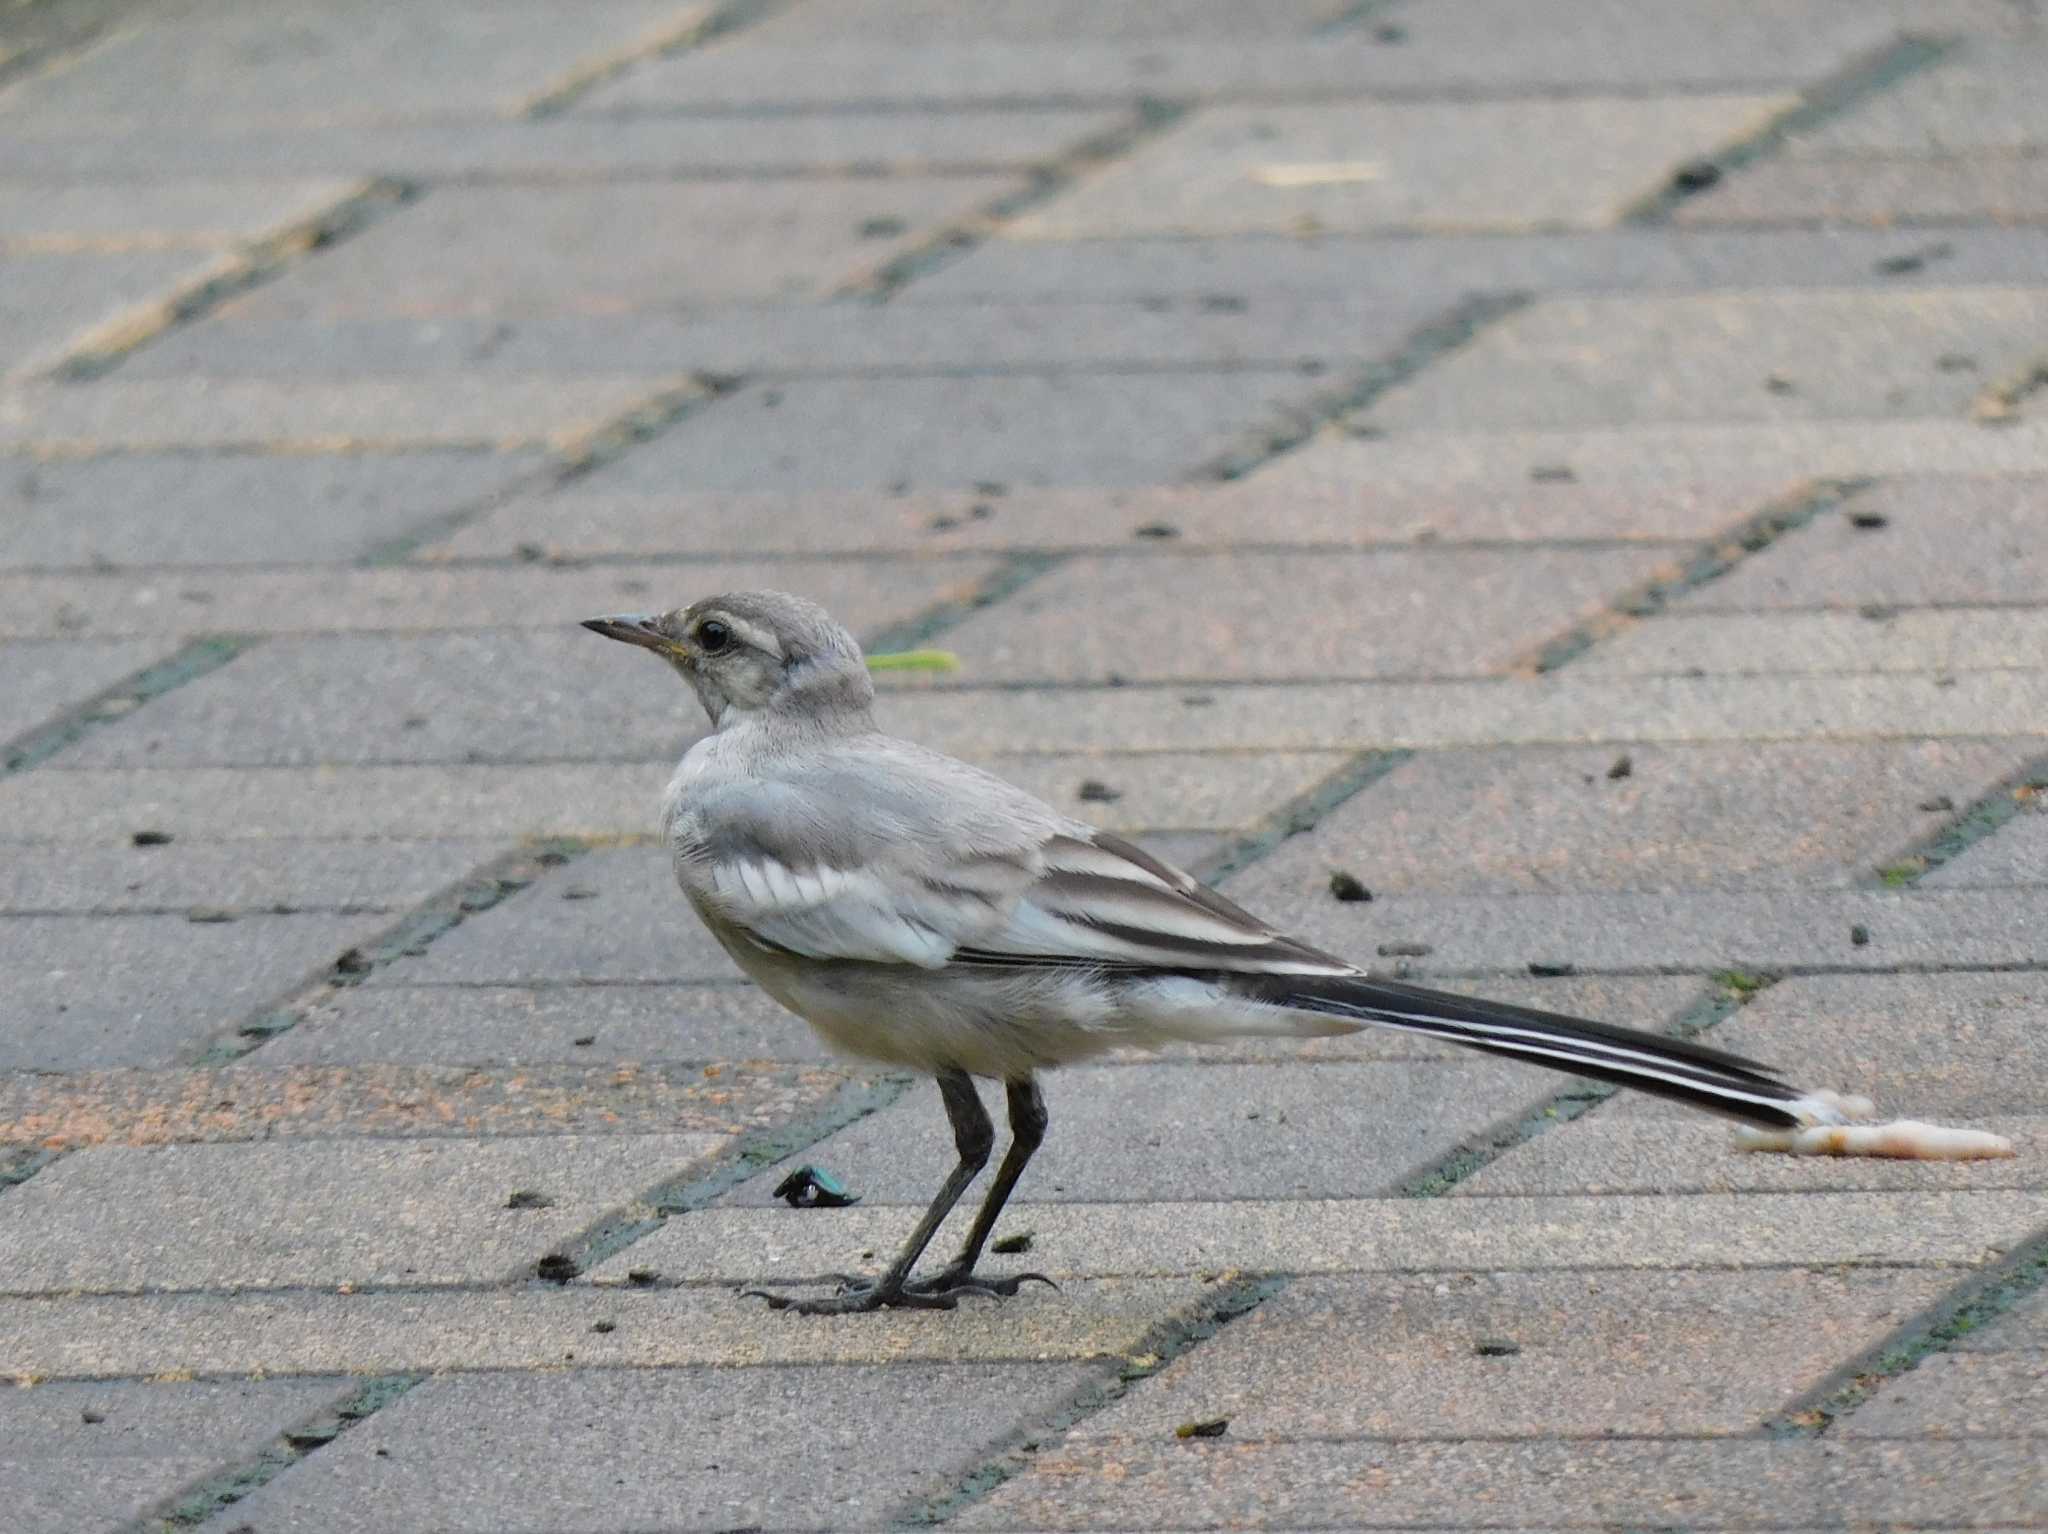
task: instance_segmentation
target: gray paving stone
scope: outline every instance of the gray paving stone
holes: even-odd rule
[[[683,312],[546,315],[497,320],[488,317],[376,318],[327,323],[228,318],[181,329],[139,353],[123,376],[410,373],[437,371],[697,373],[759,377],[907,372],[1041,370],[1068,372],[1123,367],[1193,366],[1325,370],[1391,352],[1437,308],[1425,294],[1352,296],[1285,294],[1216,304],[1200,302],[1000,304],[965,308],[900,305],[762,305]]]
[[[1766,159],[1722,180],[1712,190],[1684,201],[1673,220],[1685,228],[1786,222],[1886,225],[1909,221],[1936,223],[1981,221],[2038,225],[2048,214],[2048,157],[1978,153],[1965,156],[1928,155]],[[1929,230],[1929,244],[1939,243],[1940,235]]]
[[[979,484],[1134,486],[1187,476],[1210,459],[1262,442],[1289,418],[1289,407],[1305,403],[1329,383],[1295,369],[1236,371],[800,381],[744,389],[593,473],[584,483],[595,493],[860,489],[928,489]]]
[[[2032,742],[1790,742],[1668,747],[1545,747],[1428,753],[1405,763],[1322,819],[1311,833],[1291,838],[1248,874],[1242,888],[1322,894],[1331,868],[1348,870],[1378,893],[1542,893],[1603,888],[1640,890],[1806,888],[1863,882],[1892,853],[1944,824],[1945,816],[1919,807],[1939,796],[1964,806],[2034,757]],[[1610,775],[1626,756],[1626,777]]]
[[[398,316],[614,313],[724,300],[813,297],[877,269],[909,248],[934,225],[957,219],[1020,190],[1013,176],[681,182],[660,180],[441,188],[349,241],[345,263],[311,262],[219,309],[219,323],[329,322],[377,315]]]
[[[1949,285],[2039,283],[2048,262],[2035,231],[1987,226],[1943,229],[1938,236],[1916,229],[1687,229],[1631,227],[1592,231],[1522,233],[1515,238],[1245,235],[1197,241],[1147,238],[1053,242],[991,240],[903,288],[894,303],[1016,302],[1021,299],[1126,300],[1178,295],[1245,297],[1272,293],[1439,294],[1446,301],[1471,291],[1528,291],[1552,296],[1579,292],[1886,287],[1915,277],[1892,269],[1901,258],[1916,258],[1926,275]]]
[[[558,1136],[93,1148],[65,1158],[0,1201],[0,1227],[10,1235],[0,1260],[0,1286],[14,1293],[90,1293],[500,1281],[525,1272],[547,1249],[722,1146],[722,1135],[672,1135]],[[506,1208],[514,1191],[539,1192],[546,1205]]]
[[[8,679],[4,712],[0,712],[0,740],[15,737],[84,702],[105,689],[164,658],[177,647],[162,638],[113,640],[67,640],[0,644],[0,670]]]
[[[55,364],[89,334],[115,327],[144,307],[202,279],[220,266],[218,256],[178,250],[138,250],[117,252],[31,254],[0,252],[0,355],[7,359],[3,373],[22,376]]]
[[[603,1064],[617,1062],[770,1060],[810,1062],[831,1058],[812,1030],[751,984],[631,984],[530,987],[419,985],[370,986],[338,991],[320,1001],[300,1023],[265,1046],[261,1058],[270,1065],[413,1061],[440,1064]]]
[[[2038,1439],[2048,1434],[2048,1349],[1929,1357],[1882,1389],[1841,1423],[1839,1433],[1849,1439],[1901,1438],[1910,1440],[1967,1438]]]
[[[1940,1298],[1955,1280],[1946,1273],[1908,1270],[1818,1272],[1796,1268],[1743,1274],[1708,1272],[1618,1276],[1606,1273],[1463,1273],[1445,1276],[1302,1279],[1079,1426],[1066,1440],[1168,1441],[1179,1423],[1225,1416],[1230,1439],[1415,1439],[1742,1435]],[[1480,1343],[1505,1343],[1517,1350],[1506,1356],[1483,1354]]]
[[[989,559],[970,558],[913,562],[780,561],[696,563],[657,571],[622,564],[588,568],[548,564],[479,570],[429,564],[336,572],[325,569],[156,571],[0,574],[0,630],[30,637],[215,632],[333,635],[357,630],[401,634],[469,629],[537,629],[586,638],[576,626],[582,617],[625,611],[665,610],[723,590],[794,589],[819,600],[855,629],[870,631],[939,603],[969,599],[996,567]]]
[[[370,986],[448,983],[508,985],[553,980],[621,982],[733,981],[745,978],[698,919],[676,887],[667,849],[650,846],[599,850],[552,870],[516,895],[445,935],[420,956],[403,958],[373,975]]]
[[[1075,1281],[1056,1293],[1034,1287],[1003,1306],[970,1306],[943,1313],[881,1313],[850,1326],[792,1327],[789,1318],[718,1288],[534,1285],[495,1290],[326,1293],[318,1291],[0,1299],[10,1345],[9,1366],[50,1381],[180,1370],[209,1374],[391,1373],[577,1369],[630,1374],[677,1366],[714,1365],[732,1371],[777,1365],[1029,1362],[1131,1355],[1162,1318],[1204,1297],[1196,1280]],[[79,1383],[62,1389],[106,1393],[127,1387]]]
[[[2035,974],[1946,974],[1942,975],[1810,976],[1786,980],[1714,1030],[1714,1042],[1739,1053],[1781,1064],[1794,1078],[1872,1096],[1887,1114],[1935,1119],[2048,1112],[2048,1087],[2043,1072],[2043,1019],[2048,1016],[2048,989]],[[1662,1116],[1685,1111],[1634,1096],[1611,1105],[1617,1116]],[[1874,946],[1882,930],[1872,925]]]
[[[1792,104],[1788,96],[1699,95],[1646,100],[1628,98],[1213,107],[1052,203],[1024,215],[1007,228],[1014,238],[1063,239],[1136,234],[1353,231],[1405,227],[1436,232],[1611,224],[1632,201],[1656,189],[1673,166],[1753,133]]]
[[[1767,672],[1894,671],[1950,674],[1975,669],[2037,669],[2048,666],[2048,610],[2004,607],[1893,610],[1879,607],[1864,612],[1775,610],[1766,612],[1666,613],[1609,638],[1572,662],[1575,671],[1585,674],[1624,675]]]
[[[0,913],[137,911],[193,908],[244,911],[345,907],[354,910],[401,910],[427,897],[507,848],[502,844],[444,841],[379,846],[281,840],[264,848],[202,843],[118,847],[55,845],[12,849],[0,863]]]
[[[1966,1164],[1736,1153],[1729,1125],[1700,1118],[1648,1117],[1624,1112],[1641,1101],[1625,1095],[1580,1119],[1517,1146],[1451,1190],[1452,1196],[1571,1194],[1771,1193],[1863,1190],[1872,1191],[2024,1188],[2036,1181],[2026,1165],[2048,1147],[2048,1118],[1985,1113],[1974,1103],[1955,1111],[1971,1126],[2007,1136],[2019,1150],[2019,1159]],[[1879,1104],[1885,1113],[1921,1111],[1911,1100],[1887,1098]],[[1802,1076],[1808,1074],[1803,1056],[1782,1056]]]
[[[116,1530],[224,1462],[242,1459],[269,1445],[284,1430],[346,1396],[350,1387],[336,1379],[89,1384],[49,1383],[9,1390],[0,1399],[0,1434],[7,1447],[0,1455],[0,1488],[22,1530]]]
[[[304,221],[332,207],[356,190],[353,182],[341,179],[286,181],[207,178],[134,183],[53,185],[28,181],[0,181],[0,241],[12,245],[170,242],[195,248],[222,247]]]
[[[949,632],[947,639],[976,681],[1242,681],[1298,678],[1499,674],[1550,636],[1675,563],[1666,549],[1464,550],[1432,549],[1340,553],[1092,556],[1072,561]],[[1466,617],[1452,625],[1431,623],[1428,615],[1462,606]],[[1289,624],[1280,617],[1290,611],[1331,614],[1328,620]],[[1118,615],[1113,628],[1098,621],[1110,610]],[[1270,615],[1248,628],[1246,614]],[[1360,603],[1364,592],[1384,594]]]
[[[2039,39],[1965,39],[1933,67],[1915,74],[1859,103],[1855,109],[1787,141],[1790,155],[1968,153],[1985,150],[2010,151],[2048,145],[2048,111],[2036,86],[2048,64],[2048,44]]]
[[[572,16],[544,0],[484,4],[473,1],[424,13],[357,4],[338,7],[299,3],[255,13],[232,6],[205,8],[152,25],[115,29],[72,66],[21,82],[6,104],[12,112],[88,124],[116,121],[177,126],[194,118],[304,123],[420,116],[426,103],[441,111],[487,111],[516,107],[564,76],[580,60],[658,44],[703,16],[703,7],[666,0],[602,0]],[[231,74],[238,84],[232,107],[222,110],[218,82]]]
[[[1020,107],[979,111],[800,113],[750,116],[739,131],[729,117],[595,115],[573,111],[534,119],[481,117],[259,128],[201,121],[185,125],[175,135],[113,125],[46,124],[34,118],[10,126],[11,163],[20,175],[45,178],[131,176],[144,169],[159,175],[376,175],[410,177],[736,174],[1014,169],[1045,163],[1128,120],[1126,110],[1108,104],[1094,108]]]
[[[170,1062],[187,1046],[303,982],[333,962],[344,950],[389,924],[386,916],[258,915],[227,922],[192,923],[182,916],[26,916],[0,920],[11,962],[0,976],[0,1011],[7,1019],[0,1037],[0,1066],[13,1070],[58,1070]]]
[[[887,495],[859,492],[591,495],[576,489],[516,497],[423,551],[422,557],[506,557],[527,544],[571,557],[628,553],[705,555],[759,548],[766,540],[791,553],[1089,548],[1129,549],[1147,527],[1171,526],[1176,549],[1287,545],[1342,547],[1370,544],[1509,542],[1560,540],[1653,543],[1702,539],[1735,523],[1786,488],[1784,483],[1730,481],[1639,492],[1544,484],[1499,491],[1412,489],[1383,494],[1374,486],[1325,483],[1298,492],[1269,487],[1264,473],[1226,483],[1125,489],[1024,489],[997,498],[966,491]]]
[[[357,556],[462,507],[487,501],[542,465],[541,455],[439,452],[396,455],[291,456],[143,454],[0,466],[0,567],[233,565],[339,561]],[[91,633],[104,614],[77,614]]]
[[[2037,811],[2023,814],[2000,828],[1998,832],[1932,872],[1922,881],[1936,888],[2048,882],[2048,818]]]
[[[1170,0],[1138,9],[1092,5],[1083,0],[1066,0],[1020,9],[1004,9],[985,16],[963,13],[943,0],[848,0],[820,15],[792,13],[766,20],[742,39],[747,48],[773,48],[790,41],[882,41],[921,48],[950,40],[1071,42],[1082,39],[1155,42],[1191,37],[1228,39],[1238,43],[1261,38],[1291,38],[1345,18],[1342,0],[1281,0],[1251,8],[1224,0]]]
[[[1598,1523],[1649,1526],[1705,1515],[1725,1528],[1837,1527],[1844,1520],[1938,1525],[1991,1524],[2037,1516],[2045,1495],[2034,1444],[1968,1443],[1933,1458],[1882,1444],[1835,1445],[1807,1439],[1451,1442],[1394,1444],[1368,1439],[1329,1443],[1087,1444],[1048,1455],[955,1520],[957,1528],[1057,1530],[1251,1526],[1410,1528],[1495,1526],[1505,1518],[1524,1528]]]
[[[76,769],[19,775],[0,781],[0,841],[126,843],[137,830],[162,830],[183,841],[515,839],[529,837],[611,837],[647,833],[672,765],[664,761],[630,764],[325,767],[311,774],[298,768]]]
[[[1875,487],[1850,508],[1823,516],[1719,580],[1689,593],[1679,604],[1689,610],[1915,605],[1932,603],[2041,602],[2048,599],[2048,555],[2037,534],[2048,476],[1977,477],[1943,476],[1896,480]],[[1882,527],[1858,526],[1855,516],[1886,518]]]
[[[1141,834],[1159,828],[1236,830],[1248,828],[1341,769],[1351,759],[1342,753],[1260,753],[1228,755],[1202,753],[1065,756],[1003,754],[982,759],[979,764],[1064,811],[1104,829],[1138,833],[1139,842],[1173,861],[1158,837]],[[1106,802],[1099,795],[1103,789],[1116,797]]]
[[[1974,1329],[1951,1345],[1959,1351],[1992,1352],[2048,1348],[2048,1289],[2036,1287],[2032,1292],[2020,1295],[2005,1312],[1991,1324]]]
[[[2004,376],[2029,358],[2029,332],[2048,302],[2048,288],[1946,288],[1903,292],[1806,292],[1548,300],[1508,317],[1415,379],[1372,405],[1364,419],[1388,429],[1496,426],[1522,430],[1658,421],[1707,421],[1940,416],[1965,413],[1987,380]],[[1968,370],[1948,365],[1959,354],[1975,360]]]
[[[885,1368],[616,1371],[430,1381],[237,1505],[235,1514],[259,1527],[315,1527],[341,1534],[414,1521],[442,1530],[494,1534],[515,1524],[571,1534],[631,1527],[709,1531],[750,1524],[790,1528],[881,1528],[907,1499],[939,1493],[989,1455],[1021,1418],[1050,1412],[1092,1377],[1087,1366],[1064,1364],[903,1364]],[[691,1452],[676,1453],[674,1423],[691,1422]]]
[[[1572,963],[1581,970],[1777,970],[1811,965],[1875,971],[1906,965],[1993,966],[2035,964],[2045,957],[2040,923],[2048,916],[2048,900],[2032,887],[1985,890],[1697,891],[1485,896],[1414,895],[1385,897],[1364,906],[1338,905],[1321,890],[1267,889],[1252,870],[1231,885],[1231,896],[1298,937],[1366,963],[1383,944],[1427,945],[1429,954],[1405,960],[1405,971],[1426,983],[1436,977],[1524,971],[1531,961]],[[1859,946],[1851,934],[1859,926],[1869,938]]]
[[[1822,1266],[1840,1263],[1943,1267],[1980,1263],[2032,1236],[2041,1224],[2039,1195],[2017,1190],[1813,1193],[1764,1198],[1718,1196],[1266,1201],[1020,1205],[1013,1218],[1036,1229],[1026,1265],[1052,1275],[1139,1276],[1242,1270],[1304,1273],[1580,1269],[1632,1270]],[[825,1210],[711,1209],[676,1220],[592,1271],[598,1282],[623,1280],[629,1268],[646,1267],[691,1279],[801,1281],[822,1272],[859,1270],[902,1241],[907,1221],[903,1209],[860,1206]]]
[[[1552,1093],[1551,1083],[1514,1066],[1467,1056],[1463,1061],[1282,1064],[1171,1064],[1071,1069],[1044,1083],[1053,1129],[1026,1174],[1002,1231],[1029,1228],[1035,1203],[1169,1202],[1226,1194],[1245,1199],[1361,1197],[1384,1193],[1497,1122],[1526,1115]],[[935,1091],[920,1089],[743,1184],[727,1203],[777,1208],[772,1190],[795,1165],[827,1166],[872,1205],[925,1206],[958,1159]],[[1001,1093],[983,1094],[1004,1136]]]

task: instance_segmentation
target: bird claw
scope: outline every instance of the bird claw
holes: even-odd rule
[[[977,1277],[948,1270],[929,1278],[886,1287],[882,1280],[844,1273],[824,1275],[837,1286],[835,1294],[809,1298],[757,1289],[741,1290],[739,1296],[763,1299],[771,1309],[810,1315],[858,1314],[889,1308],[953,1310],[962,1297],[1001,1299],[1016,1296],[1027,1282],[1038,1282],[1056,1290],[1060,1287],[1045,1274],[1030,1272],[998,1278]]]

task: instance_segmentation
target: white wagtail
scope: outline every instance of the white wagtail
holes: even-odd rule
[[[879,732],[873,718],[874,689],[857,641],[814,602],[774,591],[717,596],[662,615],[587,619],[586,628],[658,653],[693,687],[713,726],[683,757],[663,799],[662,826],[682,888],[698,915],[744,971],[839,1050],[935,1076],[960,1159],[886,1273],[817,1299],[764,1296],[774,1305],[817,1315],[898,1306],[951,1308],[962,1294],[1011,1295],[1030,1275],[986,1280],[973,1272],[996,1220],[1049,1122],[1035,1073],[1123,1046],[1255,1036],[1325,1037],[1380,1026],[1631,1087],[1776,1131],[1843,1122],[1837,1097],[1787,1086],[1758,1063],[1696,1043],[1370,977],[1362,968],[1280,933],[1183,872],[975,767]],[[1004,1082],[1013,1140],[957,1257],[929,1279],[910,1275],[936,1230],[989,1159],[995,1135],[972,1078]]]

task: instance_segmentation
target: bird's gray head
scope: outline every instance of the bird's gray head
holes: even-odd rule
[[[873,700],[873,685],[857,641],[820,606],[801,597],[777,591],[756,591],[716,596],[655,616],[626,615],[585,620],[583,626],[606,636],[653,650],[682,674],[696,692],[716,729],[745,717],[769,714],[824,720],[865,715]]]

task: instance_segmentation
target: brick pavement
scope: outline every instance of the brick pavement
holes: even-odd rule
[[[2048,1367],[2048,879],[2048,501],[2048,30],[2030,0],[1168,1],[960,5],[931,0],[28,1],[0,15],[0,1375],[0,1506],[29,1531],[989,1529],[2041,1527],[2048,1519],[2040,1419]],[[1721,1127],[1648,1102],[1386,1036],[1116,1058],[1047,1082],[1054,1132],[1003,1225],[1064,1288],[944,1313],[801,1321],[730,1291],[875,1261],[946,1160],[930,1089],[829,1058],[693,929],[649,840],[659,783],[696,726],[685,695],[573,629],[579,616],[772,582],[820,596],[876,644],[951,646],[959,673],[887,680],[886,718],[1182,859],[1315,940],[1491,995],[1713,1037],[1915,1113],[1999,1128],[2022,1158],[1961,1167],[1734,1157]],[[788,1211],[767,1190],[799,1160],[823,1162],[867,1196],[848,1210]]]

